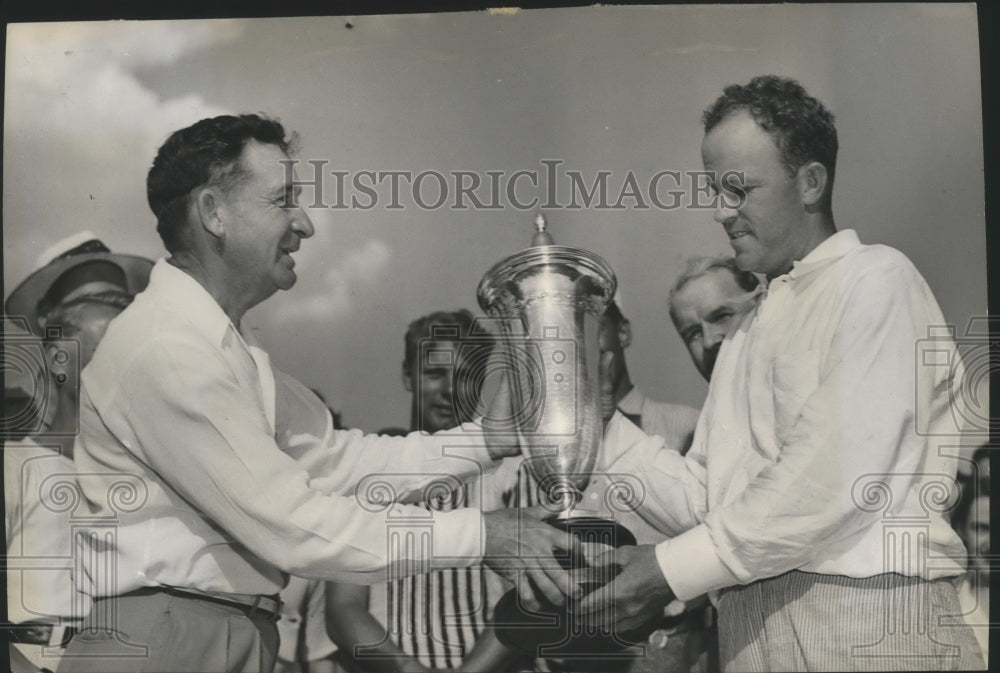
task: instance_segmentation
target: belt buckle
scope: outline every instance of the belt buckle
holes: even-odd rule
[[[267,614],[271,620],[277,622],[280,618],[280,601],[277,605],[277,608],[265,608],[262,604],[266,601],[275,602],[270,597],[263,595],[257,595],[251,605],[247,615],[249,618],[253,618],[258,612]]]
[[[249,611],[247,612],[247,616],[252,619],[254,617],[258,610],[263,597],[263,595],[257,595],[254,600],[251,606]]]
[[[50,644],[53,628],[52,624],[40,622],[24,622],[17,624],[12,624],[9,633],[11,642],[25,644],[46,646]]]

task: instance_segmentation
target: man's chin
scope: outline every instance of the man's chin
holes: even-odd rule
[[[432,432],[454,428],[459,424],[455,416],[449,413],[438,413],[432,411],[428,419],[429,423],[424,425],[435,428]]]
[[[738,268],[744,271],[754,272],[757,270],[753,268],[759,264],[759,257],[752,252],[747,250],[738,248],[734,245],[732,247],[734,251],[734,260]]]
[[[285,291],[290,290],[297,283],[297,276],[294,271],[289,270],[279,275],[276,281],[277,289]]]

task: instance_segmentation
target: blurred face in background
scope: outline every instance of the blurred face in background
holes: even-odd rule
[[[607,377],[611,389],[616,390],[625,373],[624,362],[624,349],[631,344],[631,325],[627,318],[618,314],[614,314],[609,311],[602,317],[598,334],[598,346],[601,354],[610,352],[615,354],[606,367],[603,375]]]
[[[969,556],[969,570],[989,571],[990,533],[990,505],[989,496],[981,494],[976,496],[972,503],[967,521],[961,531]]]
[[[724,268],[714,268],[687,282],[674,295],[671,302],[671,316],[678,333],[682,339],[696,368],[707,381],[710,377],[723,339],[753,305],[748,292],[739,286],[732,273]]]
[[[414,429],[429,432],[435,432],[454,427],[459,423],[456,411],[455,398],[455,373],[457,368],[458,344],[452,341],[435,341],[423,345],[416,360],[403,375],[404,388],[413,394],[413,404],[417,405],[417,418],[419,427]]]

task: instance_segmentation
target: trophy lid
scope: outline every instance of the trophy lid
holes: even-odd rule
[[[518,288],[525,279],[541,273],[557,274],[575,282],[577,297],[590,312],[600,315],[614,296],[617,286],[616,276],[608,263],[597,254],[581,248],[556,245],[547,229],[544,215],[538,214],[534,222],[537,231],[533,236],[531,246],[498,262],[483,277],[477,289],[477,298],[481,308],[491,315],[508,313],[511,307],[519,305]]]

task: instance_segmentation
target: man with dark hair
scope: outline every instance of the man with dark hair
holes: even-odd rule
[[[286,157],[294,152],[297,139],[295,134],[287,138],[283,127],[278,121],[251,114],[203,119],[195,124],[172,134],[160,149],[147,176],[147,201],[157,220],[157,230],[168,252],[174,253],[184,248],[190,241],[188,209],[191,205],[189,197],[194,188],[210,185],[228,194],[248,177],[248,167],[240,160],[249,141],[272,148]],[[290,204],[294,199],[290,185],[287,190],[268,195],[275,205]]]
[[[473,346],[471,339],[475,316],[465,308],[454,311],[437,311],[410,322],[404,337],[404,357],[401,374],[404,389],[411,394],[410,430],[433,432],[454,427],[460,423],[470,421],[478,401],[479,391],[469,387],[474,383],[468,375],[457,375],[463,370],[472,352],[462,353],[461,341],[466,338],[466,350]],[[426,354],[435,358],[421,358],[421,343],[434,348]],[[489,351],[490,343],[480,335],[478,346]]]
[[[385,514],[352,497],[361,480],[374,472],[399,501],[415,498],[442,474],[470,477],[493,468],[499,458],[520,452],[509,436],[461,427],[450,433],[389,438],[333,430],[330,412],[308,388],[272,367],[267,354],[240,325],[246,310],[296,283],[294,254],[314,226],[296,200],[299,189],[286,165],[290,144],[280,123],[253,115],[208,118],[173,134],[161,148],[148,175],[147,196],[171,256],[156,263],[147,290],[114,322],[83,376],[80,432],[75,451],[79,470],[93,474],[82,486],[98,517],[115,518],[113,540],[98,534],[88,537],[78,589],[93,597],[94,608],[69,646],[62,670],[270,671],[275,662],[279,605],[276,596],[290,573],[310,579],[374,582],[388,569],[416,568],[425,550],[387,545]],[[531,586],[559,602],[580,591],[552,558],[553,549],[575,545],[530,514],[459,509],[435,513],[428,532],[434,542],[430,568],[487,563],[518,582],[525,599],[535,601]],[[126,475],[136,490],[136,502],[121,503],[107,496]],[[425,509],[394,503],[392,512],[426,518]],[[500,418],[510,401],[499,394],[494,401]]]
[[[821,102],[807,93],[805,89],[794,80],[771,75],[754,77],[747,85],[728,85],[722,95],[704,111],[702,119],[706,136],[733,114],[746,114],[755,122],[755,126],[770,137],[779,154],[778,158],[789,178],[795,178],[801,167],[815,162],[823,167],[825,184],[817,200],[820,209],[832,218],[832,193],[839,143],[833,115]],[[755,270],[745,265],[739,265],[743,270]],[[734,188],[745,193],[736,182]],[[738,171],[730,174],[736,179]]]
[[[616,417],[609,422],[605,445],[611,469],[636,474],[647,482],[643,512],[672,538],[655,546],[634,547],[604,560],[624,567],[615,580],[583,600],[580,613],[596,618],[610,612],[620,628],[639,623],[671,600],[713,591],[717,601],[723,670],[777,670],[966,669],[984,665],[974,637],[966,625],[942,627],[943,616],[961,613],[954,581],[965,569],[965,551],[939,503],[927,503],[926,493],[954,487],[956,460],[939,452],[935,437],[959,435],[951,392],[965,373],[921,366],[913,359],[917,343],[945,321],[927,284],[905,256],[886,246],[861,244],[854,230],[836,230],[830,204],[837,143],[832,115],[793,80],[766,75],[730,88],[706,111],[702,158],[719,195],[715,218],[726,230],[739,268],[766,276],[767,294],[725,341],[717,359],[691,451],[682,458]]]
[[[695,257],[689,259],[670,291],[668,300],[670,316],[696,367],[707,382],[710,378],[719,350],[724,338],[754,304],[759,296],[759,281],[752,273],[738,268],[733,257]]]

